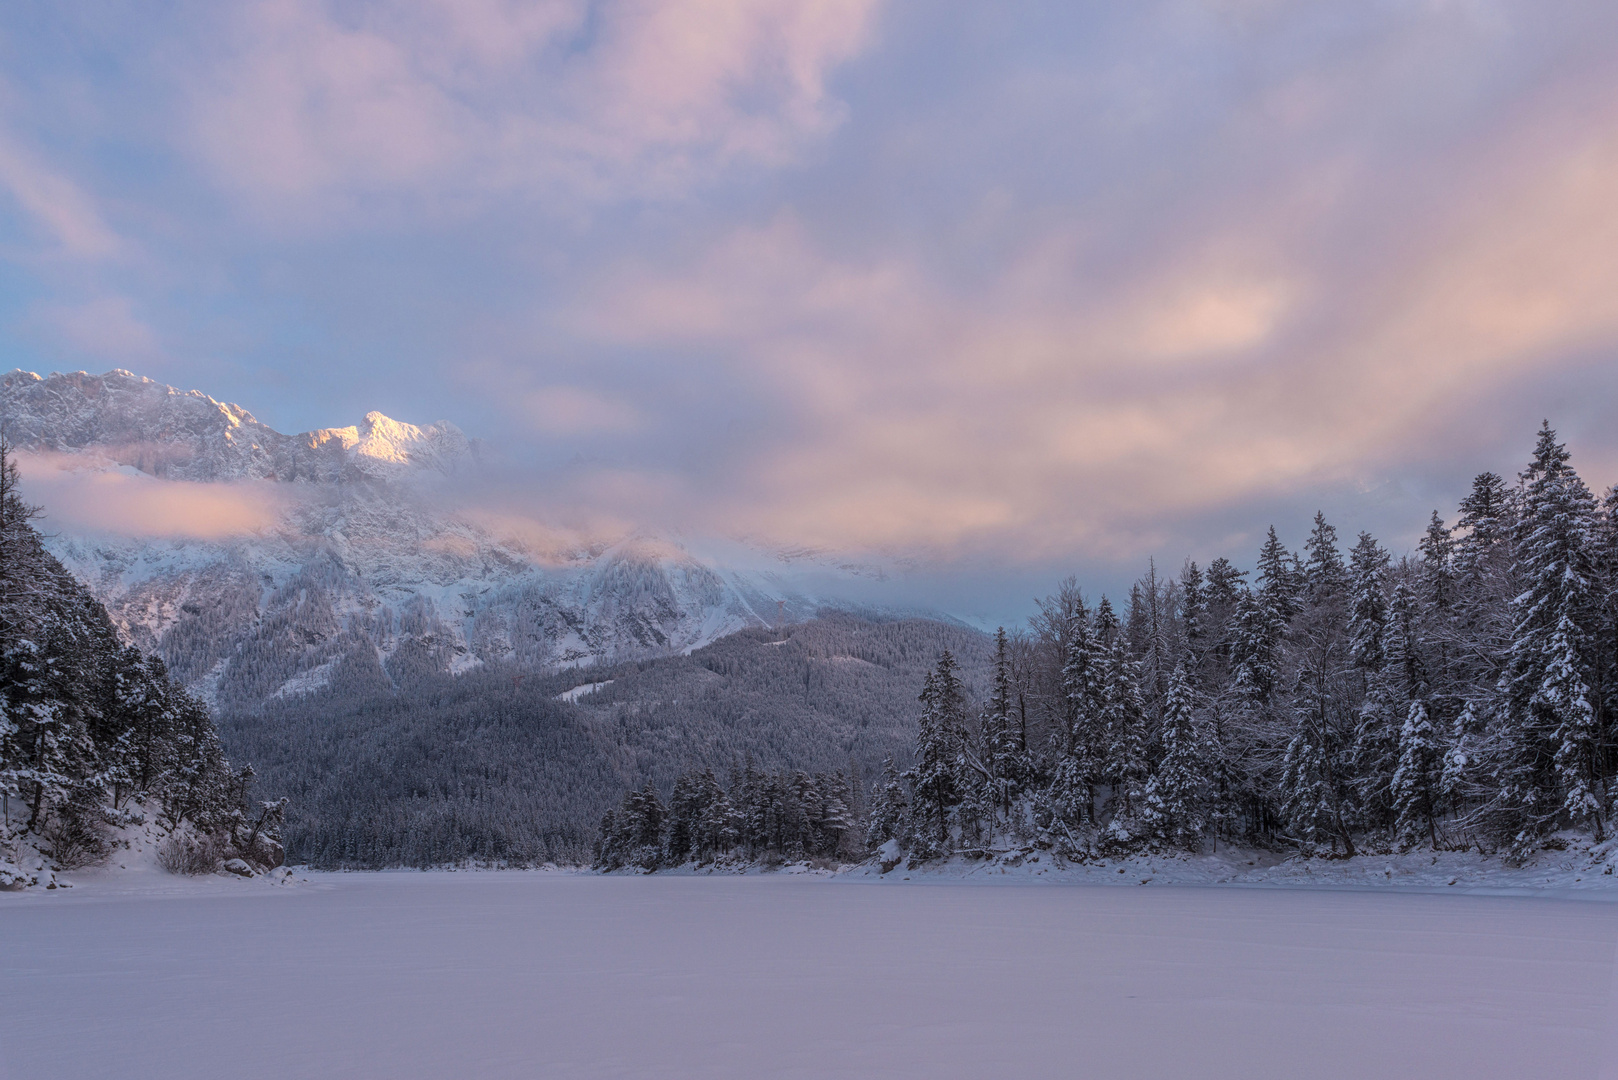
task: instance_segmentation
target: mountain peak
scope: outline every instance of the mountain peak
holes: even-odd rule
[[[325,429],[307,433],[311,444],[317,446],[334,443],[341,447],[351,466],[364,474],[377,479],[393,479],[424,470],[448,475],[456,471],[462,460],[472,455],[471,444],[459,428],[447,421],[439,421],[425,428],[395,420],[377,410],[366,414],[361,424],[343,428]]]
[[[372,410],[358,426],[317,430],[290,437],[259,422],[243,407],[218,401],[199,391],[184,391],[119,368],[97,376],[86,372],[54,373],[45,377],[18,369],[0,378],[0,414],[9,436],[20,448],[69,453],[89,452],[155,476],[204,481],[248,479],[331,482],[359,479],[390,481],[421,473],[452,474],[473,453],[471,443],[457,426],[442,420],[423,429]]]

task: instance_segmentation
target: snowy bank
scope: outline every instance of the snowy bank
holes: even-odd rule
[[[200,873],[176,873],[167,866],[176,844],[195,849],[211,841],[184,822],[176,829],[154,808],[141,803],[131,803],[118,813],[124,824],[103,827],[98,838],[106,853],[91,862],[83,862],[71,852],[62,850],[47,836],[13,827],[0,836],[0,894],[88,888],[98,894],[161,893],[174,895],[231,888],[234,883],[251,881],[283,885],[304,876],[284,867],[267,868],[235,856],[234,848],[221,848],[210,861],[218,870]],[[272,843],[266,838],[260,838],[260,850]]]
[[[1583,898],[1618,900],[1618,838],[1597,843],[1588,835],[1569,832],[1551,837],[1548,846],[1517,867],[1498,856],[1477,851],[1415,851],[1363,854],[1350,858],[1307,857],[1264,850],[1227,847],[1199,854],[1180,852],[1145,853],[1077,859],[1032,847],[1017,848],[984,858],[919,862],[903,857],[891,842],[870,861],[837,871],[840,877],[888,882],[956,880],[1128,886],[1163,885],[1439,889],[1469,892],[1576,895]]]

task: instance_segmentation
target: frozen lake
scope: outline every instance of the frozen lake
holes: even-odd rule
[[[607,878],[553,874],[400,874],[316,876],[312,885],[278,890],[239,882],[163,896],[77,890],[69,895],[0,896],[0,1072],[21,1078],[805,1077],[1548,1078],[1593,1078],[1618,1057],[1613,975],[1618,905],[1543,898],[1269,889],[894,885],[784,876]]]

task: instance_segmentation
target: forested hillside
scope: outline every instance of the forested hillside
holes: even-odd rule
[[[745,770],[874,773],[888,756],[904,758],[915,733],[915,689],[941,649],[961,655],[968,683],[986,688],[991,640],[963,626],[922,619],[879,621],[828,612],[822,617],[772,630],[744,630],[686,655],[539,675],[492,664],[458,676],[446,676],[431,657],[402,648],[384,660],[346,660],[324,689],[220,716],[222,736],[232,753],[254,760],[264,793],[291,796],[286,837],[290,858],[323,866],[431,865],[465,859],[588,862],[600,819],[626,788],[670,791],[683,770],[710,768],[725,776]]]
[[[216,868],[222,858],[238,857],[260,866],[279,864],[281,851],[274,835],[282,806],[258,806],[256,815],[245,812],[250,770],[237,774],[225,760],[208,709],[169,679],[162,661],[121,643],[102,605],[47,552],[30,521],[38,511],[23,500],[16,465],[0,437],[0,804],[0,888],[23,887],[56,870],[92,864],[107,856],[113,829],[142,822],[147,813],[158,815],[162,832],[194,835],[201,849],[189,863],[201,869]],[[46,861],[40,866],[28,865],[35,855]]]
[[[1618,487],[1598,501],[1573,468],[1567,451],[1546,424],[1528,466],[1512,484],[1492,472],[1479,475],[1452,525],[1434,513],[1416,552],[1396,559],[1367,532],[1347,545],[1319,514],[1301,553],[1288,551],[1271,528],[1251,574],[1224,557],[1164,578],[1152,566],[1119,605],[1104,596],[1091,603],[1072,580],[1045,601],[1027,632],[998,635],[986,689],[979,674],[963,681],[959,660],[946,651],[918,687],[917,739],[870,785],[864,842],[888,858],[983,854],[1031,843],[1081,858],[1144,846],[1283,845],[1316,854],[1473,845],[1521,860],[1563,827],[1607,834],[1618,765]],[[687,834],[699,835],[696,856],[825,855],[848,846],[839,823],[840,780],[822,777],[786,832],[759,829],[760,807],[783,802],[750,777],[734,778],[728,791],[704,773],[681,778],[673,808],[652,804],[655,791],[632,791],[607,821],[599,861],[652,867],[693,857]]]

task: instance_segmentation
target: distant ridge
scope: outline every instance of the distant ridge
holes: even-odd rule
[[[699,556],[673,538],[644,533],[598,538],[517,533],[445,508],[440,497],[446,479],[477,475],[482,445],[446,420],[419,427],[372,411],[358,424],[287,435],[259,422],[248,409],[118,369],[101,374],[11,372],[0,378],[0,421],[19,450],[73,456],[79,468],[115,470],[183,484],[273,484],[272,524],[223,539],[199,540],[66,531],[51,538],[51,551],[91,587],[132,641],[163,656],[178,677],[219,708],[237,709],[317,691],[346,670],[373,669],[395,685],[405,672],[451,674],[491,665],[538,671],[687,652],[741,629],[801,621],[828,607],[878,618],[934,613],[884,610],[859,601],[862,584],[883,572],[823,553],[726,542],[719,558]]]

